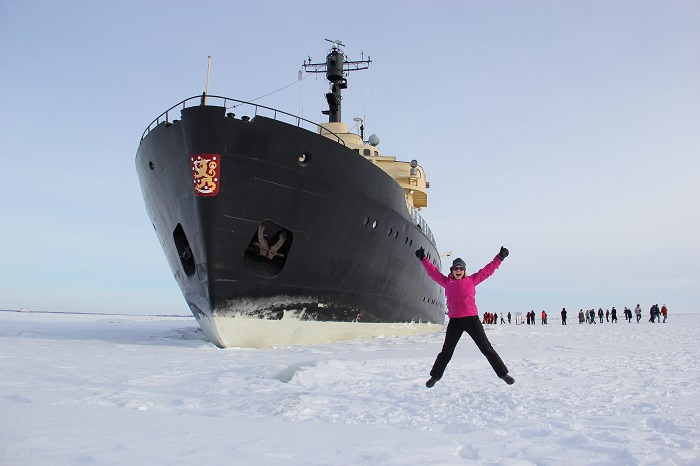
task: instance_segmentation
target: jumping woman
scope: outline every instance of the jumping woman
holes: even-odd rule
[[[457,344],[464,332],[468,333],[482,353],[490,363],[497,376],[509,384],[514,384],[514,379],[508,373],[507,368],[488,340],[480,320],[475,300],[476,286],[492,275],[509,253],[506,248],[501,247],[499,254],[486,266],[472,275],[466,275],[466,262],[460,258],[454,259],[449,275],[442,275],[426,256],[423,247],[417,250],[416,255],[430,277],[445,289],[449,321],[442,350],[437,357],[430,373],[430,378],[425,385],[430,388],[443,376],[446,367],[452,357]]]

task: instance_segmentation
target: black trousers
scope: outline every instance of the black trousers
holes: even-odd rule
[[[438,379],[442,378],[446,367],[452,357],[457,344],[464,332],[468,333],[482,353],[491,365],[497,376],[501,377],[509,372],[507,368],[488,340],[478,316],[471,316],[460,318],[450,318],[446,331],[445,339],[442,350],[437,357],[432,369],[430,372],[431,377]]]

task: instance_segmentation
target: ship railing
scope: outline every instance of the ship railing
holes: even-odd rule
[[[420,229],[434,246],[436,246],[435,240],[432,232],[429,227],[427,223],[422,217],[419,213],[417,208],[407,202],[406,204],[410,215],[412,220],[416,227]]]
[[[284,111],[246,101],[221,96],[211,95],[200,95],[185,99],[166,110],[151,122],[142,134],[141,140],[143,140],[154,128],[163,123],[170,124],[179,118],[179,112],[189,107],[208,105],[213,105],[210,100],[220,104],[224,107],[228,114],[234,115],[229,110],[243,106],[245,108],[252,107],[252,117],[248,115],[240,117],[244,117],[252,118],[259,115],[296,125],[296,126],[308,129],[310,127],[317,131],[333,135],[339,143],[346,145],[340,136],[317,123]],[[177,114],[174,118],[172,114]]]

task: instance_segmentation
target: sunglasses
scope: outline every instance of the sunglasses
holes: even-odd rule
[[[457,271],[461,271],[465,270],[464,267],[460,266],[457,266],[453,267],[453,270]]]

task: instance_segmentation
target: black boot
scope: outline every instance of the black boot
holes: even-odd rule
[[[426,382],[426,387],[431,388],[432,388],[439,379],[432,377]]]
[[[513,377],[508,374],[506,374],[502,376],[499,377],[503,380],[509,385],[515,384],[514,383],[515,381]]]

